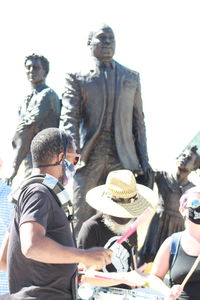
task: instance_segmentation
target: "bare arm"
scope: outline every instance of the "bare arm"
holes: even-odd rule
[[[34,222],[25,222],[20,227],[20,237],[22,253],[28,258],[45,263],[54,263],[58,264],[75,263],[82,263],[86,268],[91,267],[95,269],[101,269],[111,262],[112,251],[108,249],[100,248],[94,248],[86,250],[78,249],[71,247],[67,247],[60,244],[51,239],[46,236],[46,232],[44,227],[38,223]]]
[[[86,271],[84,275],[81,278],[81,283],[89,283],[90,285],[107,287],[108,286],[114,286],[120,284],[124,284],[128,285],[132,287],[138,287],[142,286],[146,283],[147,279],[147,275],[143,273],[144,270],[147,264],[143,264],[136,272],[136,270],[128,272],[112,272],[106,273],[94,271]]]
[[[169,297],[167,298],[172,300],[177,299],[180,295],[182,291],[182,289],[180,285],[175,285],[171,288],[168,287],[163,281],[163,280],[165,276],[169,270],[170,251],[171,237],[168,237],[163,243],[158,251],[158,252],[153,263],[151,274],[149,275],[148,282],[151,288],[155,289],[155,290],[159,291],[165,295]]]
[[[7,252],[9,240],[9,233],[7,232],[4,237],[0,250],[0,270],[6,271],[7,269]]]
[[[31,126],[27,126],[21,133],[16,133],[14,139],[15,148],[14,151],[14,156],[12,166],[12,170],[11,168],[10,173],[8,176],[8,184],[12,185],[12,181],[16,175],[21,164],[23,160],[26,156],[28,153],[30,149],[30,145],[33,138],[35,134],[35,128],[32,124]]]
[[[80,283],[89,283],[90,285],[97,286],[101,286],[105,287],[114,286],[120,284],[122,284],[124,280],[121,278],[119,273],[108,273],[98,272],[92,273],[90,272],[83,275],[81,277]]]
[[[165,276],[169,269],[170,250],[170,238],[167,238],[163,243],[157,253],[156,257],[155,257],[151,273],[152,274],[158,277],[163,280]]]
[[[107,287],[108,286],[113,286],[121,284],[125,284],[136,287],[142,286],[145,284],[146,280],[146,276],[142,273],[138,271],[124,272],[114,272],[106,273],[94,271],[89,271],[85,273],[85,274],[81,279],[81,283],[89,283],[90,285]]]

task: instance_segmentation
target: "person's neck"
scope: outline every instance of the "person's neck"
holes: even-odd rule
[[[100,59],[100,62],[111,62],[112,60],[112,58],[110,56],[109,58],[107,57]]]
[[[94,57],[95,61],[98,61],[96,62],[100,65],[104,63],[110,63],[114,60],[113,59],[112,57],[108,57],[100,58]]]
[[[175,176],[176,179],[179,185],[183,186],[187,184],[188,184],[188,177],[189,173],[188,171],[184,171],[179,169],[177,169]]]
[[[191,220],[186,220],[185,223],[185,233],[190,236],[194,239],[198,241],[200,244],[200,225],[195,224],[190,221]]]
[[[54,171],[53,173],[53,169],[49,167],[45,167],[41,168],[36,167],[32,169],[32,173],[31,174],[32,176],[44,174],[48,174],[55,177],[56,178],[58,178],[54,175],[56,175]]]
[[[46,80],[42,80],[36,83],[33,83],[32,81],[31,86],[32,90],[39,88],[41,86],[46,84],[45,81]]]

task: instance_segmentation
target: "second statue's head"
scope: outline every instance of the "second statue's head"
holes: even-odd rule
[[[111,60],[115,52],[115,38],[114,33],[111,27],[110,27],[106,24],[102,24],[96,29],[90,32],[89,36],[88,37],[88,43],[87,43],[91,50],[92,55],[98,59],[101,60]]]

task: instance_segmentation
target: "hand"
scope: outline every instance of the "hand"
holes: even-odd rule
[[[155,174],[152,168],[147,160],[142,160],[141,163],[142,169],[144,174],[140,176],[142,177],[141,178],[142,182],[138,182],[145,185],[152,189],[153,189],[154,182],[155,178],[154,179],[155,175]]]
[[[17,170],[16,172],[15,168],[12,168],[11,173],[10,171],[10,176],[9,174],[7,178],[5,178],[5,180],[6,184],[10,186],[12,185],[12,182],[14,178],[17,174]]]
[[[146,266],[146,262],[145,264],[141,266],[141,267],[136,270],[125,273],[124,274],[123,279],[124,277],[123,283],[128,285],[132,287],[140,287],[145,285],[146,282],[147,284],[147,279],[148,275],[143,273],[144,270]]]
[[[112,252],[110,249],[106,249],[102,247],[94,247],[96,248],[92,248],[85,250],[84,251],[83,257],[81,262],[84,266],[87,270],[87,268],[91,268],[95,270],[103,269],[106,265],[111,263]]]
[[[183,290],[184,289],[180,286],[182,285],[174,285],[174,287],[173,285],[171,289],[170,287],[170,293],[171,294],[167,295],[166,299],[170,300],[174,300],[178,299],[178,298],[181,294]]]
[[[149,163],[148,160],[141,160],[141,163],[142,169],[145,175],[147,172],[152,172],[153,171],[152,168]]]

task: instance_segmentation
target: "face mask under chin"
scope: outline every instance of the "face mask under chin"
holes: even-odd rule
[[[59,180],[64,186],[68,184],[68,182],[72,179],[75,174],[76,171],[75,166],[66,160],[64,160],[62,164],[62,170],[63,176],[59,178]]]

